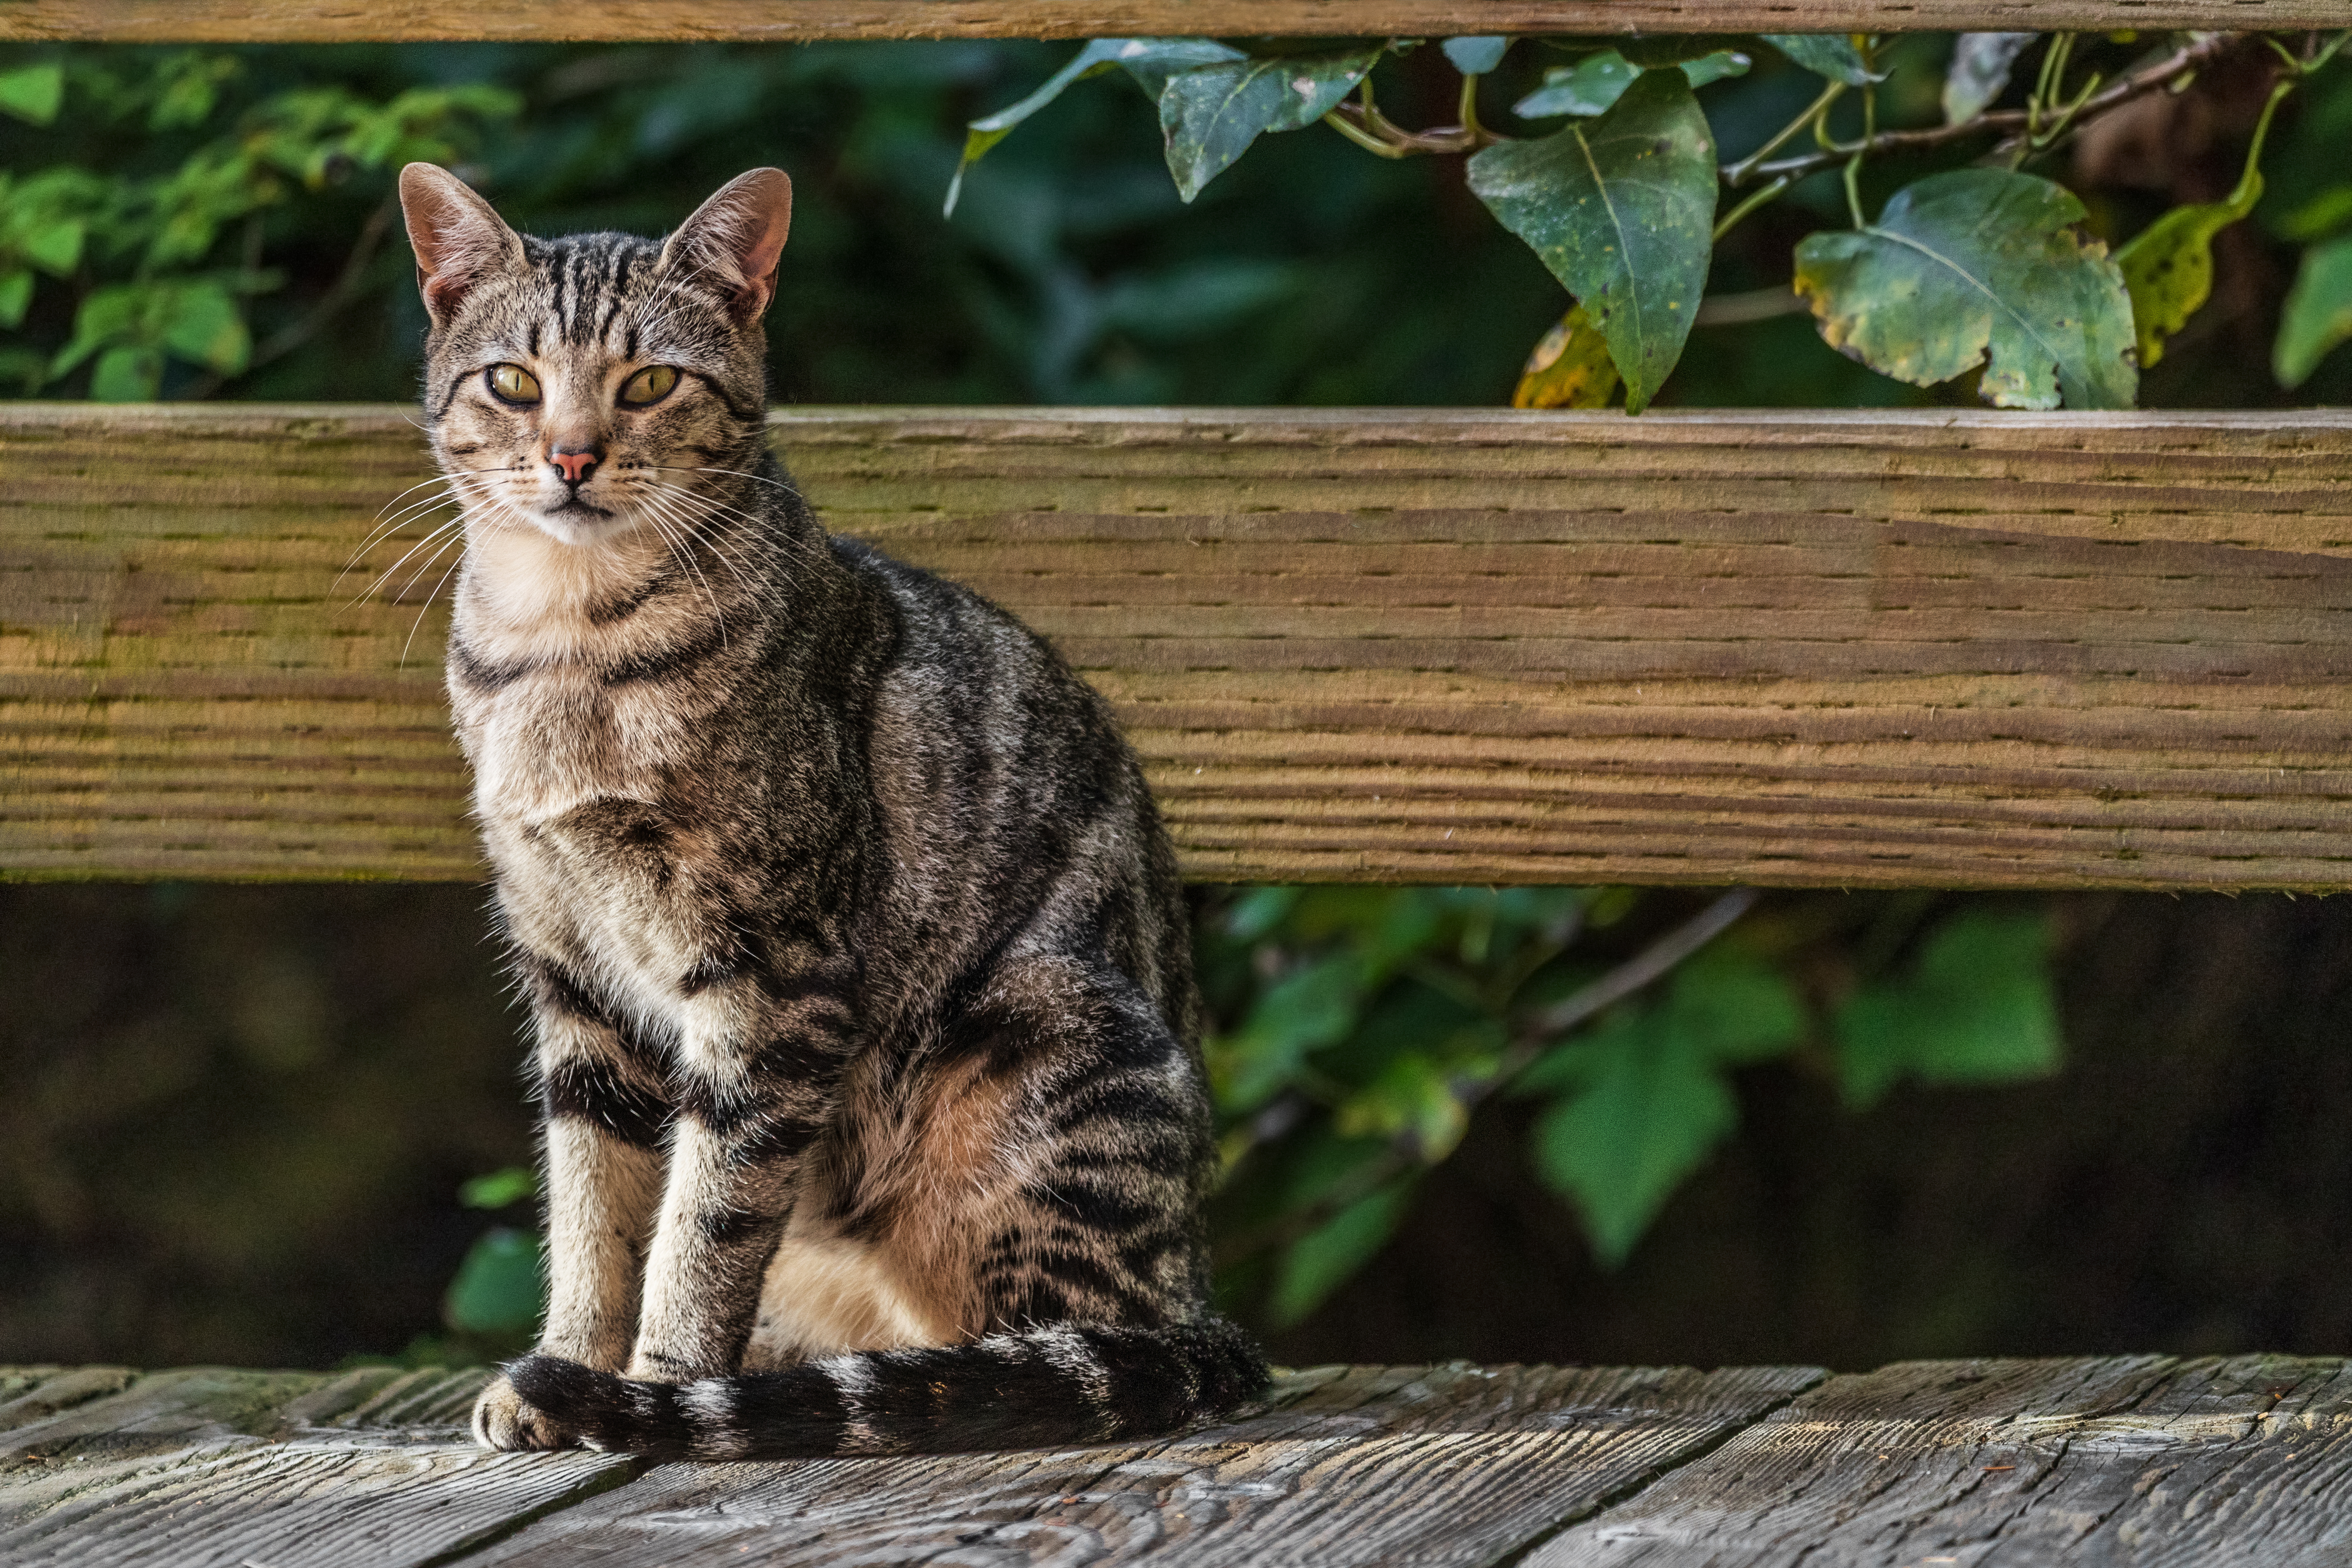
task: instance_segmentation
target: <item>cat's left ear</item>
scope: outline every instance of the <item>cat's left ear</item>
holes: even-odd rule
[[[768,308],[773,294],[774,276],[790,226],[792,198],[790,179],[782,170],[770,167],[751,170],[735,178],[707,200],[665,243],[660,267],[686,266],[731,292],[730,313],[740,325],[758,320]]]

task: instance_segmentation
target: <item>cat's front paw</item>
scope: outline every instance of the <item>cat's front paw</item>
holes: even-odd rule
[[[557,1449],[580,1446],[577,1433],[557,1423],[522,1399],[503,1374],[491,1383],[477,1400],[472,1415],[472,1428],[476,1440],[486,1448],[502,1451]]]

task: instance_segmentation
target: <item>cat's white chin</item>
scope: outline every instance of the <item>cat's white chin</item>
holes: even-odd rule
[[[604,545],[638,531],[641,521],[625,510],[599,511],[575,507],[553,509],[528,509],[520,513],[530,526],[555,542],[573,548],[589,548]]]

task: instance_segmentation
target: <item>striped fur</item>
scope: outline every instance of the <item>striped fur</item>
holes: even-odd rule
[[[475,1428],[495,1448],[568,1445],[707,1457],[954,1448],[1143,1436],[1217,1413],[1256,1392],[1265,1369],[1246,1337],[1208,1313],[1200,1209],[1213,1159],[1188,935],[1172,857],[1137,765],[1098,699],[1034,636],[978,596],[824,531],[766,448],[763,312],[789,214],[789,183],[771,169],[734,181],[663,244],[614,234],[526,240],[449,174],[414,164],[401,184],[430,315],[425,395],[435,451],[465,512],[447,680],[515,968],[532,1011],[543,1121],[551,1287],[541,1346],[482,1396]],[[667,393],[632,402],[642,371],[675,371]]]

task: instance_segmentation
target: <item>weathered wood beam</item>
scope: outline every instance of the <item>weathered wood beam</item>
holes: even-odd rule
[[[1150,769],[1190,874],[1203,879],[2151,888],[2352,887],[2352,414],[2024,416],[1988,412],[1572,415],[1475,411],[802,410],[777,416],[778,442],[830,524],[979,587],[1042,629],[1114,702]],[[480,875],[439,688],[441,563],[415,576],[424,518],[361,550],[378,510],[427,471],[418,430],[394,407],[0,405],[0,873],[16,877],[464,878]]]
[[[430,40],[783,41],[928,37],[1076,37],[1127,36],[1444,36],[1479,33],[1746,32],[2164,28],[2280,29],[2352,26],[2352,0],[574,0],[561,6],[515,0],[484,4],[456,0],[255,0],[231,6],[177,0],[0,0],[0,39],[141,42],[322,42]]]

